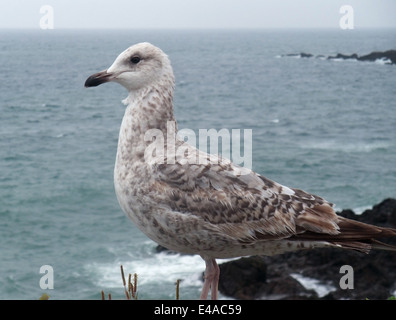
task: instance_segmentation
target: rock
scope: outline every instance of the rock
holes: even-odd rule
[[[373,250],[369,255],[347,250],[330,248],[288,253],[272,257],[250,257],[224,263],[219,265],[221,271],[220,276],[219,289],[221,293],[227,296],[239,299],[367,299],[387,299],[396,289],[396,252]],[[356,215],[352,210],[344,210],[338,213],[342,216],[364,222],[387,227],[396,227],[396,199],[386,199],[360,215]],[[305,288],[296,280],[289,275],[293,273],[297,273],[303,276],[319,280],[323,283],[327,283],[337,289],[321,298],[313,291]],[[342,265],[351,265],[354,273],[354,289],[341,289],[339,283],[343,274],[339,272]]]
[[[371,209],[365,211],[359,216],[358,214],[357,218],[364,222],[384,227],[396,227],[396,199],[386,199],[380,203],[376,205]]]
[[[252,257],[248,258],[243,258],[227,263],[219,264],[222,281],[219,282],[219,288],[220,292],[224,292],[226,295],[234,297],[238,299],[249,299],[250,297],[255,295],[261,285],[266,284],[266,270],[267,266],[260,257]]]
[[[327,58],[323,55],[317,55],[316,58],[332,60],[337,59],[341,59],[345,60],[352,59],[359,61],[369,61],[373,62],[378,60],[382,60],[386,64],[396,64],[396,50],[389,50],[385,51],[371,52],[370,54],[364,55],[359,57],[358,54],[354,53],[350,55],[339,53],[334,56],[327,56]],[[302,53],[294,53],[283,55],[282,56],[286,57],[309,58],[313,57],[313,54],[301,52]]]
[[[283,55],[289,57],[304,58],[309,58],[313,57],[313,55],[309,53],[308,53],[300,52],[302,53],[294,54],[295,53],[291,54],[290,54]]]
[[[308,53],[302,53],[304,52],[300,53],[300,57],[303,58],[309,58],[313,57],[313,55]]]
[[[389,64],[396,64],[396,50],[387,50],[389,51],[381,52],[373,52],[367,55],[359,57],[358,60],[361,61],[369,61],[384,60],[388,60],[390,61]]]
[[[158,244],[154,249],[155,254],[156,253],[160,253],[164,252],[164,253],[172,255],[172,254],[177,255],[175,254],[180,255],[189,255],[191,254],[181,253],[177,252],[169,249],[165,247]]]
[[[346,55],[338,53],[336,56],[330,56],[326,59],[345,59],[343,60],[348,59],[358,59],[358,55],[355,53],[351,55]]]
[[[155,253],[159,253],[163,252],[169,254],[175,254],[177,253],[169,249],[158,244],[155,248],[155,250],[154,248]]]
[[[300,57],[300,54],[287,54],[283,56],[290,57]]]
[[[285,276],[280,273],[271,275],[270,279],[267,279],[267,265],[262,257],[255,257],[243,258],[233,261],[225,263],[219,265],[220,269],[220,274],[219,291],[226,295],[240,300],[249,299],[264,299],[268,300],[290,299],[298,299],[302,296],[309,297],[318,297],[314,291],[305,289],[299,282],[292,277],[287,275]]]

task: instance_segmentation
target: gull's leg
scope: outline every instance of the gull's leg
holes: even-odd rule
[[[218,286],[220,273],[220,269],[217,264],[215,259],[212,259],[212,266],[213,264],[214,273],[211,285],[211,299],[213,300],[217,300],[218,298]]]
[[[200,299],[203,300],[207,299],[208,294],[210,289],[211,289],[211,299],[213,300],[217,299],[218,295],[217,293],[218,291],[218,285],[220,270],[215,260],[215,259],[208,258],[204,258],[206,266],[204,279],[205,277],[203,288],[201,294]]]
[[[212,264],[210,259],[207,259],[203,258],[205,261],[206,267],[204,275],[204,283],[200,298],[202,300],[206,300],[210,289],[211,284],[211,280],[209,277],[211,269]]]

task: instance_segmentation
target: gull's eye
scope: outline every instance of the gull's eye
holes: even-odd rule
[[[140,62],[141,60],[142,59],[138,56],[134,56],[129,60],[134,64],[136,64]]]

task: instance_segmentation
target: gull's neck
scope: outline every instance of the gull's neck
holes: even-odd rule
[[[146,135],[151,129],[163,131],[163,137],[167,138],[167,124],[169,120],[175,123],[175,131],[177,131],[173,110],[173,97],[174,83],[172,77],[167,81],[163,81],[156,85],[137,91],[130,92],[128,96],[123,102],[128,104],[122,122],[120,130],[117,154],[117,164],[127,163],[131,161],[139,162],[144,161],[144,153],[146,148],[153,141],[145,141],[150,134]]]

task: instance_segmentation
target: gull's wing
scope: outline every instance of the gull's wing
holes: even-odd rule
[[[161,205],[169,206],[173,211],[198,218],[203,220],[223,233],[236,238],[243,242],[250,242],[259,239],[280,239],[285,238],[308,231],[336,235],[338,231],[338,217],[332,209],[332,205],[320,197],[310,194],[298,189],[289,188],[268,179],[248,169],[234,165],[228,160],[215,156],[207,154],[190,146],[188,157],[176,158],[176,163],[152,164],[153,189],[161,195],[158,199]]]

